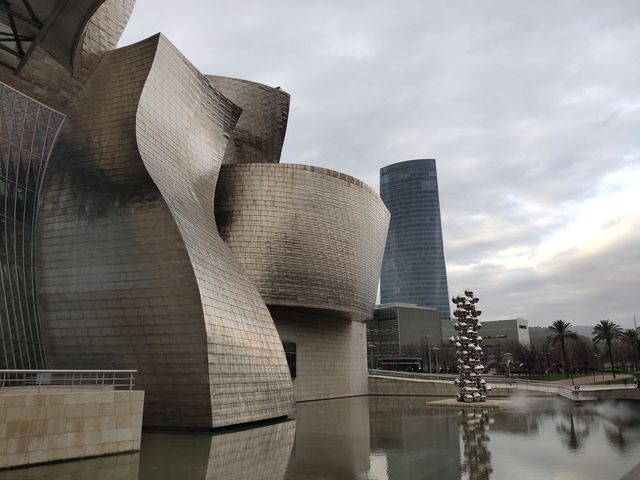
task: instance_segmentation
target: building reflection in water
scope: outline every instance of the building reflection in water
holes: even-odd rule
[[[288,468],[287,479],[353,479],[362,478],[370,469],[369,454],[369,401],[369,397],[356,397],[314,402],[297,403],[295,416],[297,427],[295,442]]]
[[[461,470],[461,479],[466,480],[489,480],[493,471],[491,467],[491,454],[488,447],[489,441],[489,427],[492,422],[489,412],[485,411],[471,410],[462,410],[458,412],[459,418],[458,422],[462,436],[463,450],[463,455]]]
[[[296,404],[295,420],[218,434],[144,432],[141,453],[120,455],[0,472],[0,480],[294,480],[412,480],[416,479],[453,480],[492,480],[506,478],[582,478],[587,479],[618,478],[634,467],[640,454],[640,413],[636,404],[611,402],[576,407],[566,402],[543,399],[516,400],[512,409],[494,412],[428,408],[424,397],[359,397]]]
[[[446,480],[453,479],[460,479],[460,445],[456,411],[427,408],[423,397],[371,397],[369,400],[370,412],[369,426],[370,430],[371,470],[368,478],[377,479],[409,480],[417,478]],[[386,475],[379,472],[386,463]]]
[[[259,480],[284,480],[295,436],[295,421],[286,421],[275,424],[222,434],[150,433],[143,434],[141,453],[118,455],[23,469],[0,472],[0,480],[151,480]]]
[[[132,453],[102,457],[34,467],[0,471],[0,480],[117,480],[138,480],[140,453]]]

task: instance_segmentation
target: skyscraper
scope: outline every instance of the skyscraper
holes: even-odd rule
[[[423,307],[435,308],[439,310],[443,318],[450,318],[446,269],[443,246],[436,164],[435,159],[421,159],[397,163],[384,167],[380,171],[380,191],[381,197],[391,214],[390,224],[382,267],[380,290],[382,303],[411,303]]]

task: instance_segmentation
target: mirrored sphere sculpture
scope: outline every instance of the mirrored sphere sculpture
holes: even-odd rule
[[[464,296],[459,295],[452,298],[452,302],[456,305],[454,316],[457,320],[454,327],[458,335],[450,337],[449,342],[456,347],[457,358],[458,376],[454,381],[459,390],[456,396],[457,401],[470,403],[486,401],[486,395],[491,389],[482,378],[484,367],[482,363],[482,338],[477,334],[481,325],[477,318],[483,313],[475,308],[479,300],[471,290],[465,290]]]

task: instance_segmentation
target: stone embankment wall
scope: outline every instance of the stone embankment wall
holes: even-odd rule
[[[140,446],[144,391],[92,391],[55,388],[42,390],[0,389],[0,468],[5,468],[77,458],[96,456],[139,450]]]
[[[452,381],[442,380],[426,380],[406,378],[398,378],[378,376],[369,376],[369,395],[419,396],[454,397],[458,391]],[[493,390],[487,395],[490,397],[508,397],[516,392],[507,385],[492,385]],[[555,393],[551,393],[543,391],[536,391],[532,393],[538,396],[555,396]]]

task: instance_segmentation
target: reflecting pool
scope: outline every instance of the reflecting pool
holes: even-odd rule
[[[551,479],[574,480],[618,480],[640,463],[640,404],[632,402],[574,406],[563,400],[516,398],[511,409],[498,412],[459,412],[453,409],[432,409],[425,407],[428,399],[416,397],[359,397],[297,404],[296,419],[217,435],[144,432],[141,453],[100,458],[1,472],[0,480],[85,480],[174,480],[328,479],[385,480],[415,479],[454,480]]]

